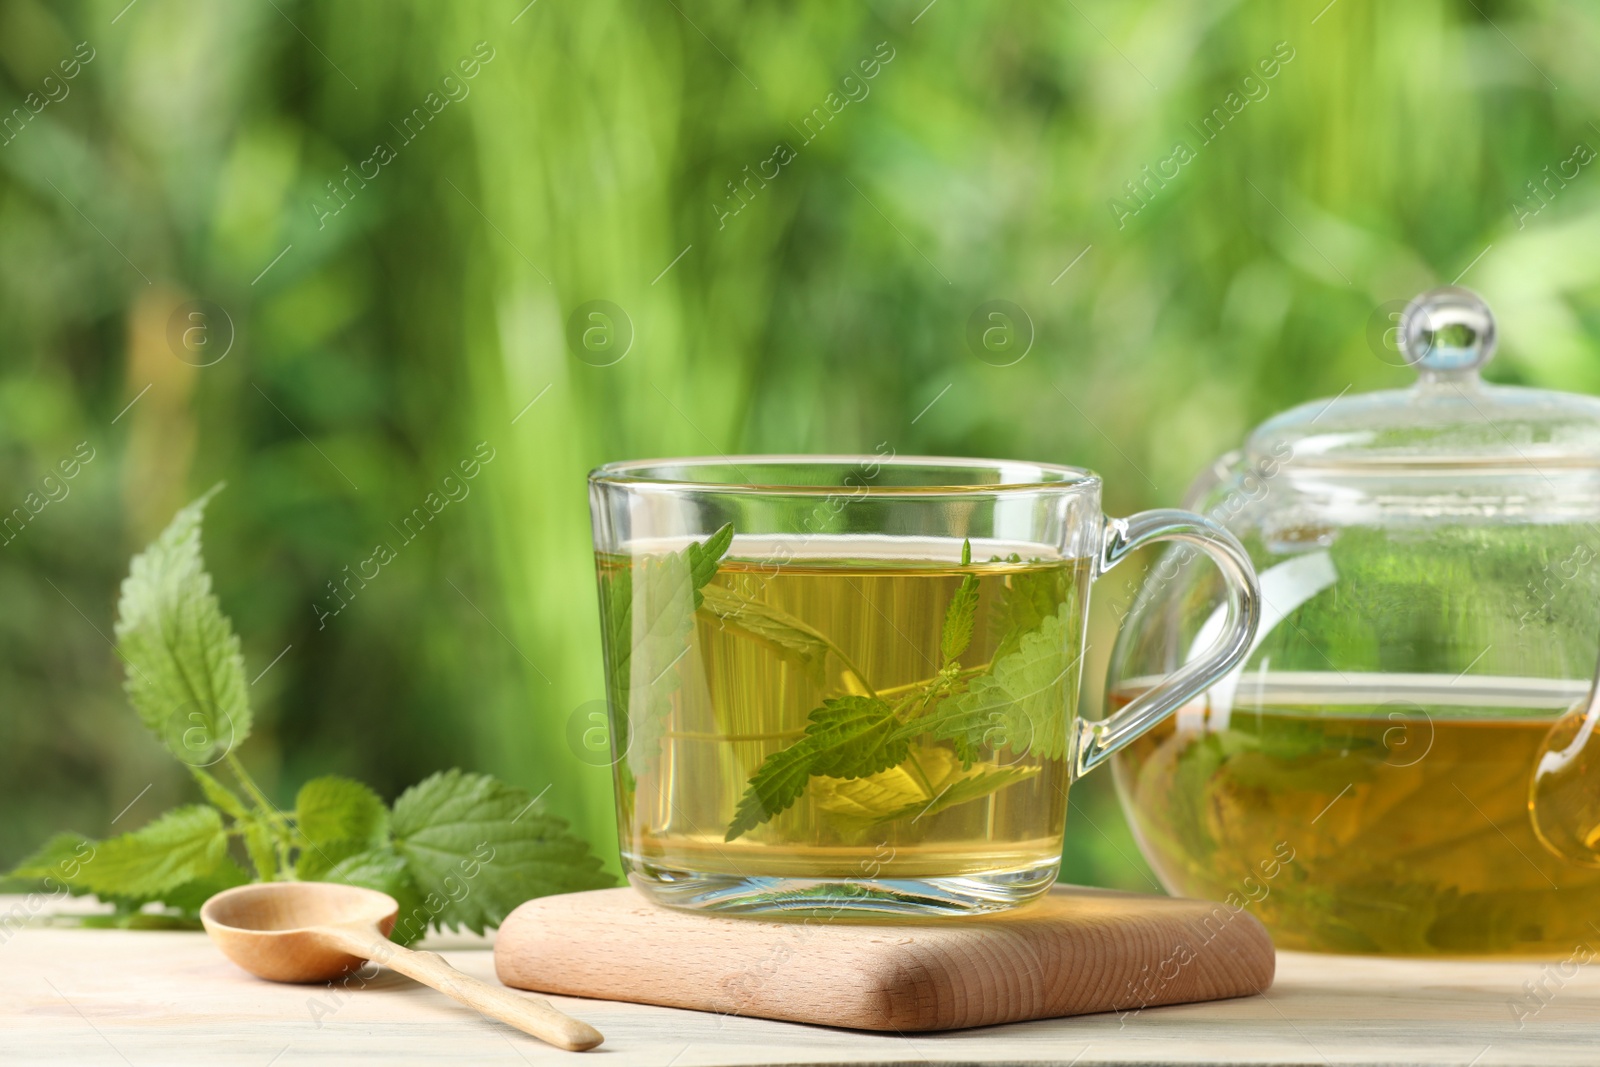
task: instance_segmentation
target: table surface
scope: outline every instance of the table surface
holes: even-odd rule
[[[558,1006],[598,1027],[607,1042],[593,1053],[559,1052],[386,970],[360,988],[278,985],[255,979],[224,960],[201,933],[97,930],[14,924],[29,911],[17,898],[0,898],[0,1063],[7,1065],[234,1065],[262,1067],[363,1063],[561,1063],[591,1056],[599,1067],[713,1067],[748,1064],[1139,1064],[1449,1064],[1474,1066],[1600,1064],[1600,962],[1429,962],[1279,953],[1277,983],[1263,996],[1147,1010],[1131,1015],[1102,1014],[935,1034],[882,1035],[612,1002],[551,998]],[[446,936],[428,944],[466,973],[494,982],[488,941]],[[1600,957],[1578,945],[1576,960]]]

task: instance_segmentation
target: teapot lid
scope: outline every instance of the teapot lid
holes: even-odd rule
[[[1489,307],[1475,292],[1459,287],[1443,287],[1421,294],[1408,305],[1400,322],[1400,350],[1420,376],[1412,387],[1314,401],[1278,414],[1254,430],[1245,447],[1246,455],[1299,467],[1482,468],[1600,467],[1600,399],[1557,391],[1485,384],[1479,370],[1492,357],[1496,342],[1495,322]]]

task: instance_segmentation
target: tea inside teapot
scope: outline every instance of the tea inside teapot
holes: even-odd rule
[[[1574,700],[1574,683],[1528,677],[1340,672],[1329,670],[1246,673],[1228,704],[1197,702],[1131,745],[1118,770],[1145,849],[1164,878],[1191,893],[1259,895],[1252,910],[1278,932],[1281,947],[1393,953],[1480,952],[1492,944],[1541,941],[1585,928],[1600,891],[1600,873],[1569,861],[1576,844],[1549,855],[1529,816],[1529,770],[1546,750],[1552,717]],[[1555,799],[1563,828],[1593,817],[1578,777],[1567,777]],[[1111,693],[1112,704],[1122,704],[1139,690],[1137,680]]]

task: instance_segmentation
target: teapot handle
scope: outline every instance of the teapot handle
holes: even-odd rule
[[[1175,509],[1156,509],[1139,513],[1127,519],[1105,519],[1095,577],[1113,568],[1133,551],[1153,542],[1168,540],[1188,544],[1207,554],[1222,571],[1227,591],[1227,611],[1222,633],[1204,654],[1186,664],[1104,720],[1078,722],[1073,751],[1074,777],[1083,775],[1155,725],[1235,668],[1248,654],[1259,623],[1261,594],[1253,566],[1239,541],[1219,524],[1198,514]]]

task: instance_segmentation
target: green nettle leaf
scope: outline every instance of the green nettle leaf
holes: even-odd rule
[[[734,533],[732,523],[726,523],[703,542],[691,543],[685,552],[695,593],[694,606],[697,610],[702,602],[699,593],[715,576],[721,560],[731,546]]]
[[[1010,701],[1009,695],[991,675],[981,675],[972,679],[966,691],[954,694],[938,702],[931,712],[902,727],[902,735],[908,738],[925,734],[936,740],[950,741],[965,766],[969,767],[981,758],[984,749],[1013,747],[1014,739],[1006,731],[1004,724]]]
[[[631,680],[630,673],[632,650],[632,570],[631,566],[602,573],[600,611],[608,706],[619,721],[616,728],[623,734],[617,738],[617,752],[628,752],[627,713]]]
[[[1062,603],[1056,613],[1043,619],[1037,628],[1021,638],[1017,652],[996,660],[992,676],[1011,700],[1005,722],[1011,738],[1026,738],[1029,753],[1041,759],[1058,759],[1065,755],[1070,705],[1077,692],[1075,668],[1078,658],[1069,636],[1074,629],[1071,604]]]
[[[219,605],[201,557],[201,522],[206,504],[221,488],[220,484],[179,512],[159,537],[134,559],[121,589],[116,630],[119,651],[126,664],[125,689],[143,724],[178,758],[193,767],[214,763],[250,734],[251,722],[243,660],[237,635]]]
[[[649,684],[659,675],[637,665],[641,656],[658,664],[676,662],[692,625],[692,613],[701,606],[701,589],[711,581],[734,536],[731,524],[726,524],[704,542],[691,543],[683,552],[639,557],[608,579],[608,600],[603,606],[618,681],[626,688]]]
[[[814,755],[812,765],[814,774],[840,778],[855,778],[873,774],[904,761],[907,757],[910,745],[895,735],[899,722],[890,707],[878,697],[849,696],[830,700],[810,714],[811,725],[807,727],[806,736]]]
[[[618,741],[619,751],[628,753],[631,766],[655,757],[663,719],[671,709],[671,698],[681,684],[677,665],[689,653],[694,614],[702,602],[702,589],[715,575],[717,566],[733,540],[733,528],[727,523],[704,542],[691,543],[684,551],[636,558],[626,568],[608,577],[608,590],[603,602],[611,708],[626,729]]]
[[[1076,659],[1071,640],[1071,605],[1063,602],[1056,613],[1043,619],[1035,630],[1020,637],[1013,652],[996,660],[991,673],[973,679],[967,691],[941,701],[934,711],[907,727],[923,729],[936,739],[956,741],[964,760],[978,747],[1007,748],[1045,759],[1060,759],[1065,752],[1069,702],[1073,697]]]
[[[514,907],[533,897],[612,885],[585,842],[567,833],[567,823],[545,813],[541,805],[527,792],[486,776],[452,770],[434,775],[409,789],[396,800],[390,821],[394,850],[403,860],[437,925],[464,926],[476,932],[499,924]]]
[[[882,821],[885,813],[926,806],[944,790],[962,778],[964,772],[955,754],[940,747],[920,746],[909,753],[906,762],[871,775],[854,779],[820,777],[811,785],[818,806],[824,810],[865,826]]]
[[[972,773],[963,768],[957,754],[940,748],[921,748],[914,755],[921,774],[912,773],[908,766],[897,766],[867,777],[850,780],[821,777],[812,785],[818,806],[843,822],[862,830],[907,818],[913,821],[997,792],[1005,787],[1038,775],[1039,767],[1020,767]]]
[[[330,874],[352,857],[369,852],[375,847],[384,847],[387,841],[375,846],[370,842],[355,840],[336,840],[317,843],[307,842],[297,855],[294,868],[296,879],[303,881],[342,881]]]
[[[629,662],[632,689],[649,693],[653,698],[659,693],[670,693],[676,686],[676,677],[671,672],[689,648],[688,638],[692,629],[695,592],[690,565],[683,555],[675,554],[643,558],[633,565],[632,649]]]
[[[304,784],[297,795],[294,813],[297,827],[306,840],[315,845],[325,845],[337,842],[358,842],[368,845],[377,845],[387,841],[388,811],[378,795],[362,783],[342,777],[329,776],[311,780]]]
[[[390,845],[385,845],[360,851],[342,857],[330,867],[319,869],[316,879],[373,889],[391,895],[398,903],[397,919],[389,937],[400,944],[410,944],[422,938],[437,915],[429,910],[404,858]]]
[[[402,795],[391,814],[371,788],[350,779],[329,776],[309,781],[299,791],[292,820],[277,809],[230,750],[249,733],[250,717],[238,640],[213,593],[199,553],[203,509],[220,486],[180,511],[160,537],[134,560],[122,588],[117,633],[128,671],[126,689],[140,718],[188,768],[209,804],[172,810],[136,831],[99,843],[75,834],[57,834],[0,881],[0,887],[92,893],[113,906],[113,913],[86,917],[83,924],[113,928],[193,928],[204,900],[251,878],[229,855],[230,837],[238,836],[259,880],[291,876],[363,886],[393,895],[400,908],[392,938],[410,944],[434,926],[466,926],[480,933],[531,896],[611,885],[586,843],[572,836],[528,794],[489,777],[453,771],[435,775]],[[682,619],[693,620],[690,593],[709,580],[732,538],[726,527],[705,544],[692,546],[663,571],[683,591]],[[224,758],[244,798],[203,768]],[[656,634],[645,634],[647,661],[662,633],[678,623],[647,618]],[[631,597],[624,594],[619,607],[631,641]],[[140,911],[151,902],[167,908],[161,915]]]
[[[978,582],[975,575],[969,573],[964,576],[947,609],[941,633],[941,659],[944,667],[956,663],[969,647],[973,633],[978,597]],[[969,539],[963,543],[962,566],[971,566],[971,547]]]
[[[805,742],[801,741],[781,749],[766,757],[755,775],[751,777],[725,835],[725,841],[732,841],[791,807],[802,795],[812,774],[812,753]]]
[[[874,821],[875,826],[905,818],[916,819],[933,815],[950,808],[991,795],[1009,786],[1038,775],[1040,768],[1036,766],[1003,768],[991,771],[982,771],[962,777],[940,789],[925,803],[918,802],[879,814]]]
[[[628,638],[630,650],[624,669],[629,677],[622,714],[627,725],[626,748],[629,767],[641,769],[656,757],[664,723],[682,679],[676,667],[690,653],[694,606],[691,568],[683,554],[638,559],[632,566],[632,632]]]
[[[192,881],[216,874],[227,862],[227,838],[220,813],[208,805],[192,805],[171,810],[137,831],[94,844],[92,856],[82,861],[75,877],[62,879],[72,885],[108,897],[155,898]]]
[[[1015,651],[1023,636],[1036,630],[1045,619],[1055,615],[1068,593],[1065,572],[1057,569],[1014,573],[1008,577],[1006,591],[999,601],[995,618],[1001,636],[993,657],[998,660]],[[1020,558],[1013,553],[1008,562],[1020,562]]]
[[[21,860],[0,882],[5,885],[0,891],[27,891],[42,883],[47,890],[54,891],[63,885],[76,896],[89,891],[73,883],[82,864],[94,855],[95,843],[82,835],[70,832],[60,832],[48,839],[32,853]]]
[[[900,724],[891,707],[878,697],[849,696],[829,700],[809,714],[810,724],[801,740],[768,756],[749,781],[724,838],[729,842],[791,807],[804,792],[809,779],[815,775],[849,779],[873,775],[906,760],[910,742],[897,734]]]
[[[778,654],[802,667],[810,676],[820,679],[827,656],[833,646],[827,637],[789,613],[725,587],[707,586],[701,590],[702,610],[730,630],[761,641]]]
[[[206,771],[196,767],[190,767],[191,773],[199,785],[207,801],[234,820],[244,820],[250,817],[249,809],[239,797]]]
[[[329,776],[308,781],[298,793],[295,808],[296,825],[303,841],[295,866],[296,876],[302,880],[328,880],[332,870],[353,856],[388,845],[388,810],[376,793],[360,782],[336,776]]]
[[[926,803],[932,798],[927,789],[907,766],[897,766],[873,775],[854,779],[841,779],[821,776],[809,785],[816,806],[834,816],[836,821],[855,823],[863,827],[872,825],[886,812],[902,810],[919,802]],[[929,767],[939,749],[928,749],[918,753],[918,757],[933,783],[938,784],[938,777]]]
[[[260,880],[276,880],[280,875],[278,846],[276,835],[263,817],[253,815],[239,824],[242,830],[245,850]]]
[[[213,870],[202,876],[159,894],[157,898],[165,906],[175,909],[191,920],[197,920],[201,906],[212,896],[226,889],[249,883],[251,879],[249,874],[231,859],[225,858]]]

